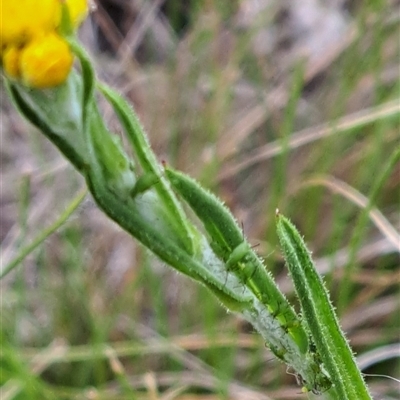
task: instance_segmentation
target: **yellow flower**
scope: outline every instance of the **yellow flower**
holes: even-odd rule
[[[23,44],[39,34],[45,33],[54,30],[59,26],[61,18],[61,5],[63,0],[1,0],[0,4],[1,14],[0,39],[2,48],[10,44]],[[65,0],[69,11],[72,24],[75,28],[81,23],[86,16],[88,9],[87,0]]]
[[[15,1],[9,0],[1,0],[0,6],[1,12],[1,16],[0,39],[2,48],[10,44],[20,45],[30,40],[35,36],[44,32],[48,32],[55,29],[58,23],[60,16],[60,4],[59,0],[42,0],[38,1],[30,0],[19,0]]]
[[[5,51],[3,55],[3,65],[4,69],[10,77],[15,78],[19,78],[20,76],[20,64],[19,66],[20,58],[20,54],[21,52],[19,48],[14,46],[9,46]]]
[[[62,4],[65,1],[69,12],[72,25],[75,29],[86,17],[88,10],[87,0],[4,0],[0,0],[1,19],[0,30],[1,55],[4,70],[10,77],[20,79],[28,86],[40,88],[55,86],[61,83],[67,78],[73,62],[73,56],[66,41],[60,36],[57,30],[61,22]]]
[[[61,37],[53,32],[32,41],[21,50],[19,63],[20,71],[20,76],[24,84],[31,87],[40,88],[44,88],[56,86],[65,81],[71,69],[73,62],[73,56],[66,41]]]
[[[70,17],[72,24],[75,28],[79,26],[83,21],[86,17],[88,12],[88,1],[86,0],[66,0],[66,2],[70,15]]]

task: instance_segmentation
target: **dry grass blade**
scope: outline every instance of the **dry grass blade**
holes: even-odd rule
[[[181,372],[161,372],[156,375],[157,384],[160,386],[172,386],[177,384],[186,385],[192,387],[196,387],[208,390],[216,391],[220,388],[221,384],[218,378],[212,375],[204,374],[200,372],[194,373],[191,371],[185,371]],[[231,381],[228,384],[229,399],[236,400],[272,400],[272,398],[258,391],[240,384]],[[131,385],[138,389],[141,388],[146,387],[145,376],[141,375],[142,376],[131,376],[130,381]]]
[[[359,128],[374,122],[392,117],[400,113],[400,104],[398,100],[394,100],[379,106],[370,108],[351,114],[340,119],[336,123],[328,122],[313,128],[307,128],[292,134],[288,141],[287,146],[283,146],[280,140],[274,141],[247,154],[246,159],[233,165],[223,168],[218,176],[220,181],[234,176],[243,170],[258,163],[279,155],[286,148],[293,150],[310,143],[337,134],[348,132],[353,129]]]
[[[229,158],[234,155],[236,149],[241,142],[264,123],[268,117],[272,109],[280,109],[287,103],[289,96],[285,84],[279,86],[265,95],[263,103],[257,105],[247,112],[229,131],[222,135],[219,141],[220,145],[218,149],[218,154],[221,161]],[[331,64],[357,37],[357,31],[354,26],[351,26],[341,40],[328,47],[317,59],[313,58],[308,60],[304,75],[304,84],[308,83],[318,75],[328,68]]]
[[[383,255],[392,253],[394,250],[392,243],[385,238],[379,238],[381,239],[373,240],[361,247],[357,254],[357,262],[362,263],[366,263],[378,257]],[[349,249],[347,247],[338,250],[334,253],[316,260],[317,269],[319,273],[323,275],[329,273],[332,268],[332,260],[335,260],[335,269],[340,269],[347,265],[350,259]]]
[[[361,355],[357,357],[357,361],[360,368],[362,370],[366,369],[373,365],[386,360],[394,358],[400,358],[400,343],[394,343],[389,345],[379,347],[370,351],[366,352]]]
[[[333,177],[319,177],[305,181],[301,186],[324,186],[336,193],[341,195],[346,198],[354,204],[361,208],[367,208],[369,203],[368,198],[346,183]],[[400,252],[400,235],[380,211],[376,208],[373,208],[368,211],[369,218],[380,231],[393,246],[396,251]]]

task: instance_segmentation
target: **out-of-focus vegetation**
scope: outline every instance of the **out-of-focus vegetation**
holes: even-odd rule
[[[394,1],[281,2],[272,0],[215,1],[131,1],[103,0],[80,34],[96,62],[99,77],[119,88],[132,102],[144,124],[159,158],[199,179],[226,201],[287,295],[295,301],[280,252],[274,225],[275,208],[281,209],[301,230],[327,283],[344,328],[365,373],[398,376],[399,358],[399,235],[400,165],[396,166],[381,183],[377,181],[385,164],[399,143],[399,4]],[[281,399],[310,398],[314,395],[301,393],[292,375],[271,354],[254,331],[234,315],[227,314],[208,291],[165,267],[99,212],[89,198],[71,219],[1,282],[1,399]],[[81,179],[46,141],[16,114],[2,91],[1,144],[1,262],[5,266],[22,247],[55,220],[84,184]],[[399,399],[399,385],[387,378],[366,378],[376,399]],[[111,110],[104,107],[111,126],[120,131]]]

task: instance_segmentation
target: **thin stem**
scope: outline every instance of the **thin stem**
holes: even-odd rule
[[[78,194],[69,204],[66,209],[56,221],[51,225],[47,228],[42,231],[29,245],[21,249],[16,257],[5,266],[0,273],[0,280],[16,267],[33,251],[45,240],[54,232],[62,226],[78,207],[82,202],[87,194],[87,189],[82,189]]]

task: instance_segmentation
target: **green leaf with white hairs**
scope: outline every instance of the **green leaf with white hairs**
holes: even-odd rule
[[[184,247],[190,254],[194,254],[195,250],[195,240],[192,230],[180,205],[170,188],[169,183],[162,174],[162,168],[151,149],[148,139],[144,131],[136,114],[130,105],[115,91],[105,85],[99,84],[99,89],[112,106],[122,126],[126,133],[133,150],[146,176],[159,177],[158,184],[154,186],[155,190],[160,198],[160,201],[165,209],[165,214],[168,219],[170,224],[174,227],[181,240]]]
[[[225,263],[228,274],[234,274],[246,289],[254,295],[257,300],[254,307],[259,310],[259,322],[250,317],[251,321],[264,337],[272,352],[279,358],[292,367],[306,389],[317,393],[327,390],[331,385],[329,378],[324,374],[320,361],[309,349],[308,337],[300,319],[279,289],[260,259],[245,239],[237,222],[231,213],[215,195],[205,189],[191,177],[167,167],[165,173],[175,190],[189,205],[203,224],[209,236],[210,243],[216,253]],[[249,313],[243,311],[244,316],[249,317]]]
[[[277,213],[277,230],[282,249],[301,305],[302,312],[315,345],[312,354],[321,360],[334,386],[338,400],[371,400],[372,398],[364,381],[345,336],[341,330],[326,288],[312,261],[311,255],[298,231],[290,221],[281,214]]]

